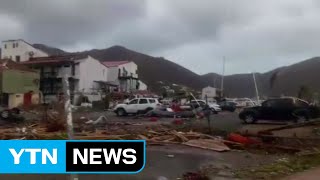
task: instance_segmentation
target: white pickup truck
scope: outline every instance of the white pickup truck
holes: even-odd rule
[[[133,99],[127,103],[119,104],[117,104],[113,110],[118,116],[124,116],[128,114],[134,114],[145,113],[156,108],[161,105],[157,99],[153,98],[136,98],[134,99]]]

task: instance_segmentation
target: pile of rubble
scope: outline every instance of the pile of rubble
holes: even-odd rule
[[[126,139],[135,140],[146,140],[147,145],[156,145],[173,144],[177,144],[200,148],[205,149],[217,151],[221,152],[230,150],[229,145],[239,145],[241,144],[222,139],[222,138],[196,132],[188,131],[190,132],[179,132],[175,130],[166,130],[160,131],[148,130],[134,134],[108,134],[106,130],[97,130],[93,132],[82,131],[84,132],[75,132],[75,139],[84,140],[128,140]],[[1,139],[67,139],[66,133],[62,131],[51,132],[52,129],[48,129],[47,125],[42,125],[34,124],[32,125],[18,128],[14,127],[7,128],[1,130]]]

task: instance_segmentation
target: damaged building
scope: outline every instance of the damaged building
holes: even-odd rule
[[[65,76],[69,79],[69,83],[71,95],[71,99],[74,104],[77,104],[78,98],[83,95],[88,97],[88,101],[97,101],[101,100],[101,96],[100,91],[102,87],[100,82],[106,82],[107,78],[107,74],[108,68],[99,61],[87,55],[82,55],[77,54],[73,55],[54,56],[46,57],[32,58],[28,61],[20,63],[26,65],[32,69],[37,70],[40,74],[40,89],[43,94],[45,102],[49,102],[53,101],[58,98],[58,95],[63,93],[62,88],[63,84],[62,81]]]
[[[1,105],[5,107],[14,108],[20,106],[28,106],[32,104],[38,104],[40,101],[40,94],[39,90],[40,82],[40,76],[38,72],[30,69],[25,66],[8,59],[2,59],[0,62],[0,92],[1,90],[0,97]]]
[[[66,76],[68,78],[71,92],[71,99],[73,104],[79,104],[79,103],[84,95],[89,102],[102,100],[104,92],[114,92],[133,93],[142,90],[147,90],[147,85],[140,80],[139,80],[137,71],[138,67],[133,61],[106,61],[102,62],[88,55],[76,53],[74,54],[68,53],[57,56],[52,56],[21,39],[16,40],[2,41],[2,50],[1,57],[5,59],[10,59],[15,62],[27,67],[39,75],[39,89],[42,94],[42,101],[49,103],[53,101],[58,101],[63,91],[62,79]]]

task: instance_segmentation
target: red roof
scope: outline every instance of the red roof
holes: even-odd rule
[[[129,63],[129,61],[105,61],[101,63],[107,67],[116,67],[123,64]]]

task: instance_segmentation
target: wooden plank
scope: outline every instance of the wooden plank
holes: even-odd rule
[[[197,140],[190,140],[187,142],[181,144],[189,146],[194,147],[195,147],[203,149],[211,150],[221,152],[225,151],[229,151],[231,149],[222,142],[217,140],[207,139],[199,139]]]
[[[139,139],[146,140],[147,140],[149,139],[145,136],[140,134],[138,135],[137,135]]]
[[[174,130],[170,132],[177,137],[183,142],[187,142],[189,139],[184,136],[183,133],[180,133]]]

